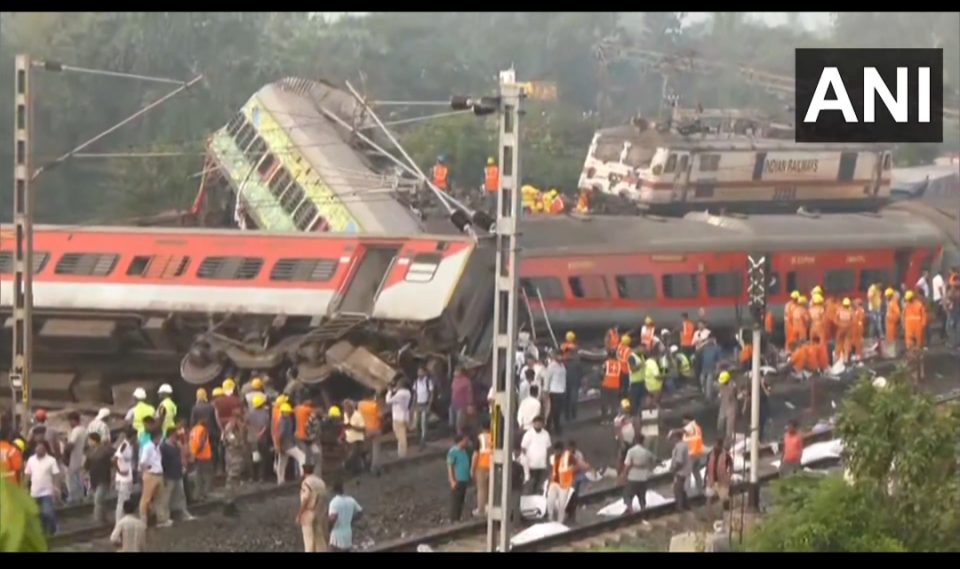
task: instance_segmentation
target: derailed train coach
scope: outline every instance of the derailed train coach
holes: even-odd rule
[[[180,387],[208,384],[232,373],[262,371],[294,377],[309,385],[343,373],[374,391],[380,391],[397,372],[414,362],[488,350],[493,296],[493,254],[483,245],[459,236],[385,236],[250,232],[218,230],[37,226],[34,237],[35,397],[71,400],[111,400],[110,388],[119,383],[182,376]],[[12,286],[0,286],[0,306],[5,322],[1,351],[9,362]],[[12,239],[1,240],[0,272],[5,276],[12,271]]]

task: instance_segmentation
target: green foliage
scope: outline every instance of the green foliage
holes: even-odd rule
[[[180,157],[145,160],[74,159],[38,178],[36,186],[39,222],[82,222],[97,218],[149,213],[155,208],[186,207],[197,186],[206,135],[226,122],[241,104],[264,83],[291,75],[350,82],[374,98],[402,100],[444,100],[455,94],[482,95],[494,92],[498,71],[514,65],[522,79],[556,81],[560,101],[540,107],[531,104],[525,120],[523,177],[527,183],[573,190],[592,134],[600,95],[593,46],[601,39],[619,34],[643,48],[715,58],[786,74],[792,72],[794,47],[833,45],[881,47],[895,38],[898,46],[943,46],[948,105],[957,106],[959,21],[942,13],[894,13],[836,14],[833,30],[817,35],[789,25],[772,28],[734,14],[721,14],[692,26],[682,12],[640,13],[375,13],[328,22],[305,13],[190,12],[133,13],[4,13],[0,17],[0,84],[11,85],[15,52],[86,67],[186,79],[202,71],[206,82],[88,148],[89,152],[159,151],[184,153]],[[168,92],[172,86],[67,73],[53,74],[40,71],[34,74],[35,165],[44,164]],[[452,156],[451,172],[456,182],[473,187],[481,182],[483,161],[494,145],[495,127],[489,120],[467,116],[397,128],[420,164],[428,167],[439,153]],[[705,78],[681,74],[671,77],[668,86],[683,97],[684,104],[755,106],[769,112],[782,112],[792,103],[746,85],[737,76]],[[625,60],[611,67],[607,127],[638,113],[654,116],[661,106],[660,74]],[[920,163],[938,152],[937,147],[907,146],[901,148],[900,164]],[[0,178],[9,180],[12,174],[9,146],[0,155]],[[0,109],[12,107],[13,89],[0,89]],[[11,120],[0,121],[0,139],[10,141]],[[0,217],[11,207],[6,196],[0,200]]]
[[[960,412],[955,404],[937,407],[930,396],[916,392],[902,370],[890,377],[887,388],[878,390],[866,379],[861,380],[845,401],[837,422],[837,432],[844,441],[846,463],[854,483],[850,485],[840,477],[790,479],[775,486],[774,511],[748,539],[748,549],[760,551],[960,551],[960,486],[957,475],[957,443],[960,438]]]

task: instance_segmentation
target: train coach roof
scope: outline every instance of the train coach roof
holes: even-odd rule
[[[790,151],[872,151],[890,149],[890,144],[870,143],[826,143],[822,144],[804,143],[797,143],[792,140],[786,139],[752,137],[744,135],[732,135],[700,134],[682,135],[674,131],[662,132],[651,129],[641,131],[631,125],[620,125],[599,130],[602,137],[612,139],[620,138],[650,146],[665,147],[680,150],[756,150],[773,151],[777,150]]]
[[[945,237],[930,223],[906,212],[886,210],[878,214],[825,214],[815,218],[798,215],[758,215],[746,217],[714,216],[703,213],[691,213],[681,218],[670,218],[595,216],[587,218],[563,217],[556,218],[542,217],[523,220],[521,240],[525,257],[552,256],[558,253],[585,254],[624,253],[628,252],[673,253],[707,251],[817,250],[850,247],[867,249],[941,245]]]
[[[231,228],[163,227],[97,226],[67,225],[51,225],[43,224],[34,226],[35,231],[85,234],[102,233],[114,234],[122,236],[145,236],[159,239],[203,237],[226,237],[238,239],[255,239],[265,237],[284,239],[345,241],[411,241],[415,240],[438,241],[461,241],[473,243],[473,238],[456,232],[455,227],[450,233],[444,233],[444,228],[439,220],[434,224],[437,233],[402,234],[395,232],[382,234],[372,233],[353,234],[330,232],[302,232],[251,230],[243,231]],[[4,233],[2,239],[8,239]]]

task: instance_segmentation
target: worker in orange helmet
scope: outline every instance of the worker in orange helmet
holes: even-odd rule
[[[795,306],[791,310],[791,336],[789,344],[791,349],[797,345],[802,340],[807,340],[810,326],[810,319],[809,310],[807,304],[807,296],[800,295]]]
[[[841,359],[845,364],[849,361],[852,345],[852,338],[854,322],[854,312],[851,300],[848,298],[844,298],[840,306],[836,309],[832,320],[836,330],[836,344],[834,352],[834,360]]]
[[[886,322],[886,330],[885,339],[888,344],[893,344],[897,341],[901,315],[901,309],[895,291],[891,288],[886,288],[884,295],[887,301]]]
[[[819,338],[819,341],[826,343],[826,311],[824,305],[824,299],[822,295],[817,295],[812,298],[809,310],[810,330],[810,336],[811,340],[815,336]]]
[[[793,336],[793,312],[799,303],[800,293],[795,289],[790,295],[790,299],[785,303],[783,312],[784,328],[784,334],[785,348],[789,350],[792,348]]]
[[[859,360],[863,361],[863,345],[864,335],[866,331],[866,312],[864,306],[863,300],[858,298],[854,300],[853,318],[851,330],[851,353],[855,353]]]
[[[923,349],[925,342],[924,334],[928,319],[926,307],[923,298],[916,297],[914,291],[908,290],[904,296],[906,303],[903,310],[903,315],[905,338],[905,345],[906,349]]]
[[[446,161],[445,156],[440,155],[431,170],[431,176],[433,184],[442,191],[447,192],[449,188],[448,168],[446,165]]]

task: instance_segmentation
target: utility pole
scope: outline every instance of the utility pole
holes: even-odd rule
[[[519,129],[520,105],[524,95],[522,87],[516,81],[515,70],[500,72],[499,103],[499,153],[500,177],[495,228],[496,254],[492,380],[495,392],[494,424],[496,429],[493,446],[488,512],[487,537],[487,550],[506,552],[510,549],[511,515],[519,515],[518,508],[514,506],[512,482],[512,454],[516,397],[513,365],[517,334],[519,235],[519,217],[521,213],[520,184]]]
[[[13,261],[13,313],[12,361],[9,382],[11,387],[14,418],[13,430],[24,432],[28,424],[30,411],[30,377],[32,357],[32,286],[33,262],[32,230],[33,198],[30,186],[32,175],[32,112],[30,82],[31,59],[28,55],[18,54],[15,59],[14,167],[14,178],[13,215],[15,238],[15,245]]]
[[[748,291],[750,312],[752,316],[752,370],[751,374],[750,471],[749,502],[751,509],[755,511],[759,509],[759,486],[758,479],[759,457],[759,420],[760,368],[763,325],[766,307],[766,297],[768,288],[766,267],[767,259],[766,255],[758,254],[750,254],[748,258],[748,274],[749,284]]]
[[[33,276],[35,264],[33,260],[33,198],[32,183],[42,172],[53,168],[74,157],[82,150],[202,80],[202,74],[187,82],[171,79],[65,65],[59,62],[35,60],[26,54],[18,54],[15,59],[14,168],[14,221],[15,247],[13,261],[13,312],[12,359],[9,380],[12,394],[15,429],[23,431],[28,427],[30,418],[32,357],[33,353]],[[32,94],[30,90],[31,71],[34,67],[53,72],[71,72],[178,85],[176,89],[170,92],[52,161],[35,170],[32,163],[33,148],[32,143]]]

